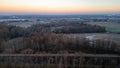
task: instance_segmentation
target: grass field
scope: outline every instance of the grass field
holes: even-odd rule
[[[120,24],[118,23],[105,22],[88,22],[88,24],[94,25],[98,25],[106,27],[107,32],[114,33],[119,33],[120,35]]]
[[[110,40],[114,41],[120,45],[120,34],[110,33],[85,33],[81,34],[63,34],[71,37],[84,38],[90,36],[92,36],[96,39],[103,39]]]
[[[108,32],[116,33],[120,33],[120,26],[107,26],[106,29]]]

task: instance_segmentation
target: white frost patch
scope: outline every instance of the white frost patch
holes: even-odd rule
[[[86,36],[86,39],[91,40],[91,41],[96,39],[95,36],[97,35],[89,35],[91,36]]]

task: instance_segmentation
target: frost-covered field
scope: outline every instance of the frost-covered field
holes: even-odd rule
[[[98,39],[111,40],[117,42],[119,45],[120,43],[120,34],[108,33],[84,33],[80,34],[65,34],[63,35],[67,35],[71,37],[83,38],[87,38]]]

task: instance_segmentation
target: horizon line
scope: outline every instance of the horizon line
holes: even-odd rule
[[[119,15],[120,13],[120,12],[115,12],[117,13],[67,13],[69,14],[65,13],[67,14],[62,13],[64,14],[60,13],[55,14],[51,13],[45,14],[46,13],[42,14],[44,13],[0,13],[0,15]]]

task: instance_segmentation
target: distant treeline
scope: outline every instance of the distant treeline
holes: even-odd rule
[[[100,26],[94,25],[95,26],[84,24],[77,26],[68,26],[60,28],[56,28],[53,32],[58,33],[101,33],[106,32],[105,28]]]
[[[70,21],[62,20],[60,21],[55,22],[44,24],[40,24],[34,25],[30,28],[34,29],[34,31],[38,31],[37,32],[43,28],[43,30],[47,32],[60,33],[102,33],[106,32],[106,31],[105,27],[96,25],[85,24],[85,23],[77,21]]]

